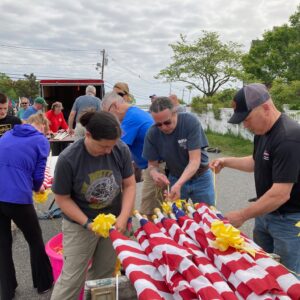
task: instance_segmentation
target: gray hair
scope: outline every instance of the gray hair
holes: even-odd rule
[[[125,101],[122,97],[115,92],[113,91],[112,91],[105,94],[102,100],[102,104],[101,104],[103,111],[108,110],[108,108],[114,103],[124,103]]]
[[[172,111],[173,111],[174,106],[171,101],[168,97],[157,97],[152,103],[149,109],[151,113],[152,112],[157,113],[165,110],[168,109]]]
[[[96,95],[96,90],[95,86],[91,85],[88,85],[86,88],[86,93],[87,95],[90,94]]]

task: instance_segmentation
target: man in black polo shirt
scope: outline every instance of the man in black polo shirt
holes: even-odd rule
[[[0,94],[0,137],[7,131],[13,128],[15,124],[20,124],[22,123],[20,119],[14,116],[8,115],[8,107],[9,105],[7,96],[1,93]]]
[[[252,203],[246,208],[236,211],[231,211],[225,215],[233,226],[239,227],[250,218],[255,217],[255,225],[253,233],[254,241],[262,247],[266,252],[278,254],[281,258],[281,262],[300,279],[300,237],[298,237],[299,229],[295,225],[300,219],[300,125],[285,115],[280,113],[275,106],[265,86],[261,84],[254,83],[245,86],[237,92],[233,101],[234,113],[229,122],[235,124],[243,122],[244,126],[255,134],[253,155],[241,158],[229,157],[216,159],[210,163],[211,168],[215,168],[217,174],[224,166],[248,172],[254,172],[257,197],[257,201]]]

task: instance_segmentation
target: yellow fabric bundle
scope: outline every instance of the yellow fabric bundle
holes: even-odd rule
[[[38,204],[42,204],[46,202],[50,193],[51,193],[51,190],[49,189],[47,189],[43,192],[33,192],[33,198],[34,202]]]
[[[246,245],[244,239],[240,234],[240,230],[236,229],[236,228],[229,224],[225,224],[221,221],[214,221],[211,225],[211,230],[213,234],[214,234],[216,238],[214,242],[213,241],[213,246],[220,250],[221,251],[225,251],[230,247],[232,247],[238,250],[247,252],[248,253],[253,256],[255,256],[255,250],[252,248]]]
[[[115,223],[116,221],[116,217],[112,214],[99,214],[93,221],[92,226],[92,230],[99,235],[105,238],[107,238],[109,235],[109,231]]]

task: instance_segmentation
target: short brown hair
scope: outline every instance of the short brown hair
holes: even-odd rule
[[[59,108],[63,109],[63,106],[61,102],[57,101],[53,103],[51,107],[51,110],[55,110],[56,107],[61,107]]]
[[[8,103],[8,98],[5,94],[1,93],[0,94],[0,103],[3,104]]]

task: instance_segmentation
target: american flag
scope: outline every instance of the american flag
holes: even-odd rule
[[[138,243],[126,237],[116,230],[114,229],[110,231],[110,237],[117,254],[122,264],[125,269],[126,275],[134,286],[137,292],[138,297],[142,300],[157,299],[164,299],[168,300],[174,299],[167,287],[163,278],[156,268],[149,259]]]
[[[183,279],[189,283],[189,284],[194,290],[197,296],[201,299],[222,299],[222,297],[209,281],[191,260],[192,256],[190,252],[186,248],[181,246],[172,239],[161,232],[155,224],[145,220],[141,220],[142,229],[143,229],[146,235],[144,242],[146,241],[148,250],[147,251],[152,254],[154,259],[153,262],[157,267],[166,266],[167,269],[172,272],[177,272],[182,275]],[[172,285],[173,281],[169,281],[170,285]]]
[[[175,220],[167,218],[162,219],[163,225],[169,234],[178,244],[183,246],[191,252],[193,261],[206,278],[210,281],[222,297],[223,299],[230,300],[238,299],[221,274],[208,258],[203,251],[200,250],[199,244],[194,241],[185,234]]]
[[[51,175],[50,171],[50,167],[48,166],[46,166],[45,171],[43,184],[41,185],[43,185],[45,189],[47,189],[51,187],[53,182],[53,177]]]
[[[162,264],[157,260],[150,247],[147,236],[144,230],[140,227],[135,233],[137,239],[142,248],[149,258],[153,263],[164,279],[169,289],[173,296],[175,300],[194,299],[198,299],[198,298],[194,290],[190,285],[184,278],[177,270],[172,270],[168,264]]]
[[[300,284],[299,280],[288,271],[285,267],[274,260],[257,245],[253,241],[243,234],[245,241],[250,245],[257,251],[254,257],[246,253],[241,254],[251,263],[255,264],[265,272],[269,274],[276,282],[280,287],[281,290],[293,299],[300,299]],[[198,222],[203,225],[204,230],[209,233],[210,231],[210,227],[212,222],[222,217],[220,212],[211,210],[204,204],[199,204],[197,204],[197,211],[196,218],[198,218]],[[224,219],[224,223],[228,223],[228,221]],[[262,272],[260,277],[263,279]],[[255,285],[255,276],[253,279]]]
[[[285,296],[286,294],[278,284],[273,276],[257,265],[247,253],[243,253],[235,249],[230,247],[226,251],[222,251],[212,246],[215,237],[212,233],[206,222],[201,222],[198,224],[193,220],[186,216],[180,213],[178,222],[182,225],[183,230],[194,237],[199,243],[207,255],[213,262],[218,269],[239,294],[245,299],[255,299],[259,296],[272,299],[272,295]],[[198,211],[204,221],[206,219],[206,215],[203,214]]]
[[[133,241],[114,230],[110,233],[114,246],[129,278],[136,288],[139,299],[174,299],[179,300],[202,299],[226,299],[231,300],[242,299],[253,300],[268,299],[277,300],[300,299],[300,282],[283,267],[265,253],[252,241],[246,237],[245,238],[257,251],[255,257],[230,247],[227,251],[223,252],[216,248],[212,243],[215,239],[210,228],[213,221],[222,218],[219,213],[211,210],[206,206],[199,205],[196,210],[191,210],[195,219],[190,218],[177,208],[176,220],[168,218],[161,214],[155,221],[156,225],[138,216],[141,226],[135,233],[138,242]]]

